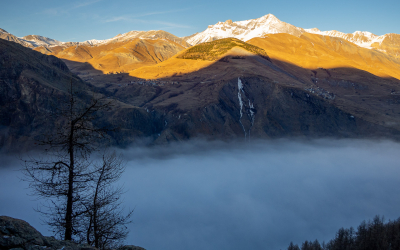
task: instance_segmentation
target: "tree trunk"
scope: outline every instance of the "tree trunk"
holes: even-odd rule
[[[95,247],[98,248],[99,248],[99,236],[100,238],[98,231],[98,217],[97,219],[98,211],[98,207],[97,203],[99,190],[101,183],[104,171],[104,164],[101,173],[97,182],[95,192],[93,204],[94,209],[93,214],[93,219],[94,237]]]
[[[74,127],[74,123],[73,125],[71,121],[70,133],[69,144],[69,150],[68,148],[70,158],[69,171],[68,187],[67,200],[67,206],[65,220],[66,223],[65,228],[65,240],[72,240],[72,225],[73,203],[73,195],[74,173],[74,148],[73,141]]]

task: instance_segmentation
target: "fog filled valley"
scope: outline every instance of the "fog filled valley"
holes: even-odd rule
[[[136,147],[116,150],[122,154],[126,164],[126,169],[119,182],[127,190],[123,195],[123,204],[126,209],[134,209],[126,243],[151,249],[287,249],[290,242],[300,244],[306,240],[330,241],[340,227],[357,227],[362,221],[371,219],[376,215],[384,216],[386,221],[400,218],[398,210],[400,203],[399,191],[400,169],[400,144],[392,141],[319,139],[306,141],[284,139],[265,141],[252,140],[248,142],[192,141],[148,148]],[[41,203],[35,197],[27,195],[30,191],[26,182],[21,181],[21,162],[18,157],[2,154],[0,158],[2,162],[0,170],[0,214],[25,220],[45,235],[53,235],[48,227],[40,223],[40,214],[33,210]]]

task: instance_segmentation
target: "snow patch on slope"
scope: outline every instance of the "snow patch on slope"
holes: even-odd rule
[[[179,44],[184,45],[185,43],[183,39],[175,36],[167,32],[160,30],[152,30],[148,31],[131,31],[123,34],[119,34],[116,36],[112,38],[103,40],[95,40],[97,39],[88,40],[81,43],[83,43],[90,44],[88,45],[95,46],[105,44],[112,42],[120,42],[135,39],[149,39],[153,40],[158,39],[163,40],[167,40],[179,43]]]
[[[37,35],[29,35],[24,37],[20,37],[18,38],[30,44],[34,47],[45,46],[53,47],[51,46],[59,46],[65,44],[62,42],[58,41],[54,39],[49,38]]]
[[[312,28],[314,29],[305,29],[306,32],[321,35],[333,37],[336,37],[344,39],[357,45],[364,48],[373,49],[372,44],[377,43],[381,44],[381,42],[385,39],[386,35],[378,36],[370,32],[366,31],[356,31],[353,33],[348,34],[334,30],[328,31],[321,31],[316,28]]]

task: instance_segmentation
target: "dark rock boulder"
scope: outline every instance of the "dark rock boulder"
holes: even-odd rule
[[[126,245],[128,246],[124,246],[117,249],[118,250],[145,250],[144,248],[132,245]]]
[[[67,250],[94,250],[97,249],[88,245],[81,244],[77,244],[69,241],[59,241],[52,237],[45,237],[28,223],[22,220],[9,217],[5,216],[0,216],[0,249],[5,250],[11,249],[16,250],[16,249],[27,250],[51,249],[52,250],[60,249]]]
[[[69,241],[64,241],[58,240],[53,237],[48,237],[44,236],[34,228],[30,224],[25,221],[18,219],[13,218],[6,216],[0,216],[0,250],[38,250],[42,249],[51,250],[98,250],[94,247],[90,246],[86,244],[79,244]],[[146,250],[140,247],[131,245],[126,245],[128,246],[123,246],[117,249],[120,250]]]

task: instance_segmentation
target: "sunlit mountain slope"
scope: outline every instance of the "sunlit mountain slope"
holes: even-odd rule
[[[363,48],[356,45],[341,38],[332,37],[314,34],[305,33],[298,37],[282,33],[280,34],[271,34],[262,38],[255,38],[248,41],[248,43],[258,46],[263,49],[274,59],[285,62],[307,69],[311,69],[324,68],[328,69],[335,68],[354,68],[366,71],[381,77],[394,77],[400,80],[400,61],[395,59],[380,51]]]
[[[74,62],[88,63],[96,70],[106,73],[126,72],[141,67],[156,64],[161,62],[169,58],[185,48],[186,43],[171,34],[163,31],[145,32],[135,32],[127,33],[123,35],[119,35],[112,39],[99,41],[93,40],[69,46],[64,45],[60,46],[44,47],[37,47],[36,50],[49,55],[54,55],[59,58]]]
[[[227,63],[231,61],[238,61],[234,65],[241,64],[242,70],[238,71],[239,75],[248,70],[249,62],[258,66],[251,67],[253,72],[257,74],[257,67],[262,67],[263,64],[256,61],[258,60],[269,63],[269,58],[266,52],[260,48],[233,38],[228,38],[200,44],[185,50],[168,60],[162,63],[153,66],[145,67],[129,72],[131,76],[148,79],[151,79],[180,76],[191,73],[200,75],[198,77],[202,79],[209,80],[219,78],[227,73],[227,66],[232,68],[232,64]],[[219,67],[212,67],[212,71],[202,70],[203,68],[211,69],[210,66],[217,63]],[[258,58],[250,60],[251,57]],[[249,60],[244,60],[246,56]]]
[[[130,41],[101,44],[96,46],[86,45],[81,45],[66,47],[54,47],[47,51],[46,48],[35,48],[43,53],[57,56],[59,58],[77,62],[88,63],[95,69],[104,73],[115,72],[125,72],[140,67],[159,63],[171,57],[184,48],[182,45],[169,41],[159,39],[155,40],[134,39]]]

